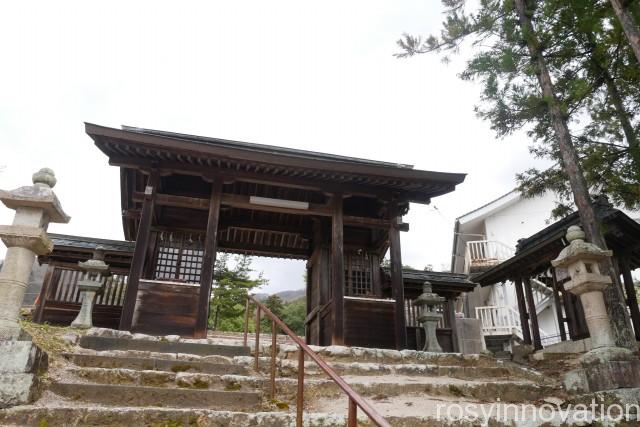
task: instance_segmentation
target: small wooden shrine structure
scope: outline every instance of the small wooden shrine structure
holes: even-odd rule
[[[539,330],[531,282],[533,277],[544,283],[552,290],[555,303],[561,340],[577,340],[589,337],[582,307],[579,298],[564,290],[564,283],[570,279],[564,270],[555,270],[550,263],[566,245],[565,235],[568,227],[572,225],[580,225],[579,214],[575,212],[535,234],[518,242],[515,256],[484,272],[473,276],[472,280],[482,286],[487,286],[507,281],[514,281],[523,334],[523,339],[526,344],[533,344],[536,349],[543,348]],[[620,277],[628,309],[637,340],[640,340],[640,313],[631,271],[640,267],[640,224],[621,211],[612,207],[604,198],[597,198],[594,204],[597,215],[602,224],[608,248],[614,251],[613,261],[616,274]]]
[[[466,175],[416,170],[409,166],[278,147],[128,127],[117,129],[86,123],[86,131],[111,164],[120,168],[122,216],[125,239],[134,242],[118,328],[137,332],[205,337],[214,264],[217,251],[272,257],[307,260],[307,339],[312,345],[351,344],[363,339],[385,336],[382,347],[407,348],[407,336],[402,265],[399,232],[409,230],[402,218],[411,203],[429,203],[431,198],[453,191]],[[370,327],[372,313],[385,312],[379,331]],[[391,267],[387,278],[380,266],[386,251],[390,251]],[[364,299],[370,300],[364,311],[359,302]]]

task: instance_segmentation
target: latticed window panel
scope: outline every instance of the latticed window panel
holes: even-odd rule
[[[193,235],[186,235],[182,233],[173,233],[169,234],[161,233],[159,237],[158,245],[156,251],[156,261],[154,275],[154,279],[159,280],[172,280],[183,281],[189,283],[199,283],[204,252],[201,242],[201,236],[197,236],[195,241]]]
[[[360,251],[345,256],[345,286],[347,291],[347,295],[352,296],[374,296],[372,278],[372,266],[371,257],[364,251]]]

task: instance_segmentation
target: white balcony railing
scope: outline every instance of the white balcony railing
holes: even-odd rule
[[[476,307],[476,317],[481,320],[482,329],[483,335],[508,335],[515,334],[520,337],[522,337],[522,332],[519,313],[511,307],[505,306],[484,306],[480,307]]]
[[[482,332],[484,336],[506,335],[510,335],[514,334],[521,339],[523,338],[519,312],[514,308],[506,306],[484,306],[480,307],[476,307],[476,317],[481,320]],[[559,334],[550,334],[540,328],[538,328],[543,346],[547,346],[555,343],[561,340]]]
[[[465,261],[465,274],[469,274],[472,270],[477,269],[494,266],[512,257],[515,253],[515,249],[510,247],[499,241],[483,240],[471,241],[466,242]]]

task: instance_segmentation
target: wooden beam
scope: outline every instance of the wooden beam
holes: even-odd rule
[[[362,185],[343,183],[328,182],[299,177],[279,176],[238,170],[234,171],[210,166],[199,166],[190,164],[164,161],[157,163],[156,167],[164,174],[179,174],[197,176],[220,176],[227,180],[301,189],[320,192],[327,192],[332,193],[338,191],[354,195],[389,200],[401,193]],[[108,160],[110,165],[125,168],[139,169],[144,168],[150,168],[152,163],[148,160],[125,157],[112,157]],[[413,197],[415,203],[430,203],[430,199],[422,199],[418,197]],[[455,185],[451,185],[444,193],[455,190]]]
[[[332,216],[332,236],[331,245],[332,249],[331,253],[332,261],[332,308],[333,316],[332,345],[344,345],[344,281],[345,277],[344,268],[344,249],[343,235],[344,231],[343,222],[343,201],[342,194],[338,193],[333,195],[332,200],[332,205],[333,209]]]
[[[396,224],[400,223],[400,217],[397,205],[394,204],[391,208],[390,215],[389,239],[390,247],[390,259],[391,277],[392,295],[395,300],[394,309],[394,320],[395,340],[396,350],[406,349],[407,345],[407,336],[404,303],[404,294],[403,271],[399,230]]]
[[[524,277],[525,292],[531,325],[533,342],[533,345],[536,350],[540,350],[543,348],[541,342],[538,322],[536,309],[535,302],[533,296],[531,284],[529,277]]]
[[[525,344],[530,345],[532,344],[531,334],[529,326],[528,317],[524,294],[522,287],[522,279],[517,277],[514,281],[514,284],[516,292],[518,306],[518,310],[520,315],[521,327],[523,336],[523,340]]]
[[[211,291],[214,272],[214,268],[217,252],[217,240],[218,226],[222,189],[222,181],[216,181],[213,183],[209,209],[207,227],[200,279],[200,287],[198,301],[197,318],[194,333],[195,338],[206,338]]]
[[[223,252],[236,252],[249,253],[257,255],[277,257],[299,259],[306,259],[310,256],[307,250],[303,249],[280,247],[255,245],[250,243],[242,243],[223,241],[219,243],[218,251]]]
[[[138,228],[138,232],[136,240],[136,244],[132,260],[126,290],[119,327],[120,330],[131,330],[137,297],[139,281],[143,271],[149,240],[154,208],[154,201],[157,189],[159,179],[157,174],[154,174],[149,177],[144,195],[141,219]]]
[[[330,206],[319,204],[310,204],[308,209],[296,209],[261,205],[250,203],[248,196],[223,193],[221,197],[222,205],[259,211],[285,213],[300,215],[327,216],[332,216],[332,210]],[[201,210],[209,210],[209,199],[165,194],[157,194],[155,202],[157,206],[167,206]],[[390,226],[389,220],[377,218],[350,216],[343,215],[343,225],[366,228],[378,228],[385,229]],[[134,192],[132,199],[136,202],[141,202],[144,198],[144,194],[140,192]],[[400,231],[409,231],[409,223],[402,223],[397,225]]]
[[[631,318],[635,333],[636,340],[640,341],[640,311],[635,291],[635,287],[631,273],[629,258],[625,256],[620,258],[619,263],[622,275],[626,293],[628,306],[630,310]]]

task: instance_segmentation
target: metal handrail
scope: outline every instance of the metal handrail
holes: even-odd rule
[[[357,427],[357,410],[358,406],[378,427],[391,427],[389,423],[350,386],[296,334],[279,318],[275,315],[264,305],[258,301],[251,295],[247,295],[244,322],[244,345],[247,345],[250,302],[256,303],[256,334],[254,355],[255,359],[255,370],[259,371],[260,313],[262,312],[272,320],[272,336],[270,382],[270,395],[272,399],[275,395],[276,389],[275,380],[277,326],[284,332],[299,346],[298,359],[298,372],[296,418],[296,427],[303,427],[304,379],[304,354],[308,355],[343,391],[349,397],[347,427]]]

